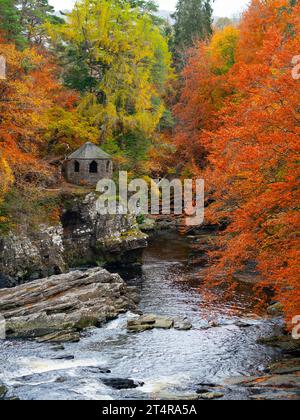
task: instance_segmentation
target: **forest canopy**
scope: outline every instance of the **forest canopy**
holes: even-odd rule
[[[12,227],[12,213],[16,207],[22,208],[22,214],[36,215],[35,200],[49,187],[61,187],[59,164],[68,153],[88,141],[95,143],[113,156],[115,168],[128,170],[131,176],[180,177],[205,178],[207,196],[206,223],[221,227],[217,251],[211,253],[211,269],[207,280],[209,284],[235,284],[238,273],[247,272],[259,277],[257,288],[270,294],[283,305],[287,321],[300,314],[299,179],[300,98],[299,94],[298,61],[300,38],[300,3],[296,0],[252,0],[240,21],[221,18],[214,22],[211,0],[179,0],[173,17],[174,25],[158,16],[156,2],[139,0],[78,0],[70,13],[58,15],[46,0],[0,0],[0,55],[6,59],[7,74],[0,81],[0,232],[5,232]]]

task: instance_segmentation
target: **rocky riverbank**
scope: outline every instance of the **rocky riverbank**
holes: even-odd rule
[[[20,224],[18,232],[11,232],[4,236],[0,237],[0,287],[10,287],[18,284],[52,275],[68,272],[69,267],[77,267],[85,265],[100,266],[110,263],[128,264],[140,260],[142,249],[147,246],[147,236],[139,230],[135,217],[128,215],[101,215],[97,212],[96,205],[97,197],[95,193],[79,195],[62,193],[59,199],[61,204],[61,221],[54,226],[40,225],[34,230],[29,231],[27,226]]]
[[[81,330],[90,327],[98,327],[109,320],[116,318],[121,313],[136,310],[136,306],[139,301],[139,293],[135,287],[127,286],[118,274],[112,274],[102,268],[95,268],[85,272],[76,271],[39,280],[10,289],[0,290],[0,312],[6,321],[6,331],[8,337],[27,338],[33,338],[41,342],[62,342],[79,341]]]

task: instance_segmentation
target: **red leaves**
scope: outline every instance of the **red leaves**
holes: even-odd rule
[[[212,70],[213,60],[205,51],[205,46],[199,45],[195,50],[184,73],[185,81],[181,102],[176,108],[177,116],[181,122],[175,139],[180,154],[185,149],[185,159],[191,153],[189,160],[194,163],[196,147],[205,146],[206,169],[202,173],[206,180],[206,192],[213,191],[214,205],[207,211],[207,217],[214,221],[227,218],[232,222],[226,232],[220,236],[220,249],[218,263],[212,270],[210,277],[218,278],[218,272],[226,277],[238,270],[248,261],[256,260],[262,278],[261,286],[273,287],[277,298],[283,303],[288,321],[294,316],[300,314],[300,208],[300,140],[300,82],[291,78],[291,61],[294,54],[299,54],[300,20],[300,3],[293,7],[288,0],[254,1],[245,15],[240,27],[240,38],[235,55],[236,62],[226,75],[216,75]]]

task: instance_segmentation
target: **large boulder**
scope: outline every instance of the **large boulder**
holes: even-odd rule
[[[112,274],[102,268],[96,268],[85,271],[76,271],[35,281],[10,289],[0,289],[0,314],[6,319],[6,330],[8,336],[28,338],[39,338],[39,341],[51,341],[56,342],[75,341],[79,338],[75,333],[89,327],[98,327],[103,323],[129,310],[135,311],[138,298],[138,292],[136,288],[127,286],[120,276],[116,274]]]

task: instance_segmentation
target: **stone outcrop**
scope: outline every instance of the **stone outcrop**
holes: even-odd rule
[[[0,238],[0,276],[2,280],[0,284],[1,287],[13,286],[19,282],[36,279],[50,275],[58,274],[67,270],[67,265],[64,256],[63,231],[62,226],[50,227],[42,225],[38,232],[34,232],[29,236],[24,233],[17,235],[12,233],[5,237]]]
[[[147,236],[140,231],[135,217],[131,215],[101,215],[97,212],[96,203],[97,197],[93,192],[84,198],[77,198],[69,200],[67,207],[63,213],[62,220],[64,235],[63,241],[65,249],[65,257],[71,267],[81,264],[112,262],[124,263],[133,262],[138,259],[141,250],[147,246]]]
[[[20,223],[18,234],[12,233],[0,238],[0,287],[9,287],[29,281],[66,272],[71,267],[79,267],[85,265],[98,265],[102,266],[108,263],[129,263],[139,261],[142,249],[147,246],[147,236],[140,231],[134,217],[130,215],[101,215],[97,212],[96,205],[97,197],[94,192],[84,196],[62,194],[61,201],[63,210],[60,223],[55,226],[40,225],[35,231],[28,232]]]
[[[42,342],[53,342],[78,341],[79,337],[78,332],[88,327],[98,327],[107,321],[116,317],[121,313],[130,310],[134,311],[139,300],[139,295],[136,288],[127,286],[118,274],[112,274],[102,268],[94,268],[85,272],[76,271],[39,280],[13,288],[0,290],[0,314],[6,319],[6,332],[9,337],[28,338],[35,338]]]
[[[230,378],[224,384],[231,387],[242,387],[248,391],[250,400],[300,400],[300,369],[299,358],[287,358],[273,364],[266,370],[268,374],[256,377],[242,377]]]
[[[167,330],[173,328],[173,327],[178,330],[191,330],[192,326],[191,322],[187,318],[179,319],[174,319],[167,317],[154,315],[150,314],[151,315],[143,315],[137,318],[133,319],[127,321],[127,328],[128,332],[133,333],[138,333],[154,329],[165,329]]]

